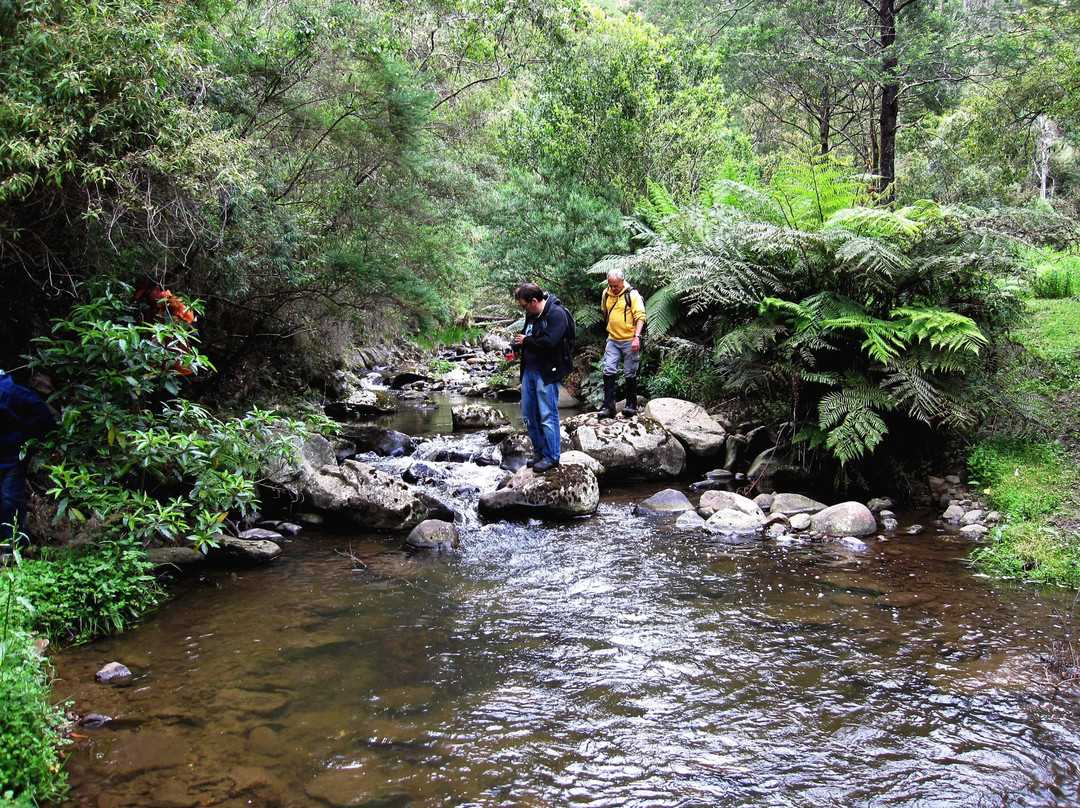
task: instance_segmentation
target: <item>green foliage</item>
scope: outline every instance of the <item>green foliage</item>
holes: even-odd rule
[[[814,155],[802,162],[793,160],[763,189],[725,178],[695,204],[679,207],[658,188],[650,194],[649,221],[638,223],[638,234],[647,246],[630,256],[612,256],[593,267],[598,272],[617,266],[633,277],[649,277],[659,289],[648,301],[651,330],[711,344],[716,372],[731,393],[773,401],[777,395],[788,395],[801,440],[823,447],[844,465],[886,448],[886,438],[907,419],[937,430],[966,430],[985,414],[989,337],[1019,317],[1019,299],[996,279],[1017,268],[1017,240],[982,212],[946,208],[925,200],[894,211],[861,206],[866,181],[839,160]]]
[[[726,159],[750,160],[748,141],[728,129],[729,105],[706,51],[680,44],[634,16],[609,18],[591,9],[567,45],[551,52],[536,70],[531,93],[506,121],[503,138],[509,163],[524,171],[562,168],[595,192],[615,187],[624,211],[646,190],[646,178],[653,178],[681,192],[692,192],[712,182]]]
[[[522,282],[532,281],[554,291],[570,307],[599,300],[599,291],[580,270],[607,254],[625,250],[629,246],[622,217],[613,201],[589,190],[563,173],[546,176],[514,172],[499,188],[497,195],[478,216],[489,229],[491,235],[480,244],[478,256],[488,271],[491,284],[508,292]]]
[[[24,559],[15,572],[15,588],[21,599],[32,606],[25,619],[27,625],[56,641],[81,642],[122,631],[161,601],[163,594],[153,575],[153,565],[148,561],[144,547],[134,536],[116,540],[104,538],[96,544],[75,545],[46,553],[39,559]],[[102,523],[99,528],[103,534],[108,530]]]
[[[646,385],[651,397],[673,397],[708,404],[717,401],[722,387],[722,381],[718,376],[715,366],[708,362],[704,351],[698,346],[682,341],[672,341],[673,347],[662,355],[655,370],[647,374]]]
[[[176,363],[197,372],[207,368],[207,361],[196,351],[196,338],[182,321],[140,323],[127,301],[131,290],[122,286],[103,286],[88,303],[73,307],[68,317],[55,323],[52,336],[39,339],[30,366],[44,370],[57,382],[52,401],[64,409],[58,430],[47,437],[41,462],[52,483],[48,493],[57,505],[56,520],[69,519],[76,532],[101,522],[103,536],[123,536],[146,542],[156,538],[193,541],[198,548],[212,542],[227,517],[247,514],[255,505],[255,482],[262,467],[293,452],[285,427],[301,428],[266,411],[254,410],[241,417],[222,421],[200,406],[176,397],[183,382]]]
[[[62,707],[52,703],[45,661],[28,629],[30,621],[27,609],[29,602],[17,581],[18,571],[4,569],[0,575],[0,628],[0,704],[4,705],[0,713],[0,804],[30,807],[38,802],[62,798],[65,788],[65,776],[61,769],[60,748],[63,743],[59,730],[63,719]]]

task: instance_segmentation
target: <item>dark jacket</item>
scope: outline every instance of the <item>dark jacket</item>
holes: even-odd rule
[[[523,354],[531,351],[537,361],[541,377],[546,385],[560,381],[573,370],[573,362],[570,344],[568,340],[569,316],[558,297],[549,292],[545,294],[546,304],[543,310],[537,317],[526,317],[526,329],[532,322],[532,334],[525,337],[521,345]],[[528,365],[527,357],[523,355],[522,370]]]
[[[0,372],[0,468],[8,468],[18,463],[21,449],[26,440],[42,436],[55,427],[55,419],[45,402],[35,393],[27,388],[17,384],[9,375]]]

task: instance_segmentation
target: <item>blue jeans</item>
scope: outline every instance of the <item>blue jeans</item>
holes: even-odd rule
[[[14,535],[13,528],[17,528],[20,546],[25,546],[26,541],[22,531],[23,520],[25,513],[25,467],[22,462],[17,462],[5,468],[0,468],[0,543],[10,544]]]
[[[523,375],[521,387],[521,400],[522,416],[532,443],[534,452],[553,462],[557,462],[561,454],[561,445],[558,403],[560,386],[558,382],[545,384],[539,373],[526,370]]]

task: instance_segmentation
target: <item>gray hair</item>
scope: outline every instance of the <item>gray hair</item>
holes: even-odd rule
[[[624,273],[622,269],[617,267],[609,270],[607,274],[607,279],[615,278],[620,279],[624,279]]]

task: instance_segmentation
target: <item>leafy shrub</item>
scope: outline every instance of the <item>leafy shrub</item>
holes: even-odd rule
[[[160,536],[172,541],[188,539],[198,547],[211,543],[226,518],[247,513],[255,506],[255,482],[260,470],[295,451],[287,436],[302,426],[257,408],[238,418],[223,420],[178,395],[186,377],[178,371],[178,363],[196,373],[211,367],[197,349],[197,339],[182,322],[140,322],[130,303],[130,288],[114,283],[94,291],[89,302],[73,307],[68,317],[56,322],[51,336],[37,340],[31,366],[49,374],[57,384],[51,400],[63,410],[59,429],[47,438],[41,462],[51,484],[48,493],[57,505],[57,520],[70,519],[77,531],[98,520],[97,538],[132,537],[145,542]]]
[[[1032,292],[1035,297],[1043,299],[1060,299],[1074,296],[1080,292],[1080,268],[1073,267],[1070,260],[1070,265],[1042,266],[1037,268],[1036,275],[1032,283]]]

